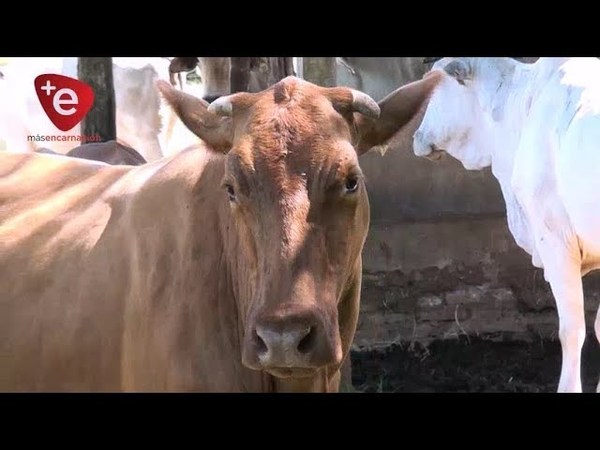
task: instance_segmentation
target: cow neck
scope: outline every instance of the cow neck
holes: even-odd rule
[[[533,100],[542,88],[541,71],[535,64],[529,65],[515,61],[514,71],[511,75],[504,74],[499,77],[491,77],[491,81],[500,79],[499,83],[489,83],[483,84],[480,92],[494,92],[493,96],[489,99],[482,100],[482,104],[487,104],[491,114],[485,115],[484,125],[487,129],[482,135],[486,141],[482,145],[491,146],[492,164],[492,171],[494,175],[505,189],[510,190],[510,182],[514,165],[514,160],[521,138],[523,130],[526,126]]]
[[[527,123],[532,103],[542,84],[538,63],[530,65],[516,62],[514,72],[509,76],[502,76],[498,86],[483,85],[483,90],[495,92],[491,99],[490,114],[484,115],[483,131],[480,135],[486,140],[481,145],[489,146],[491,151],[491,171],[500,184],[501,190],[506,206],[508,227],[518,245],[530,254],[533,254],[533,241],[527,218],[522,207],[517,199],[511,184],[514,168],[514,162],[521,139],[522,132]]]
[[[136,198],[136,202],[151,207],[160,203],[167,204],[168,217],[162,217],[145,230],[161,237],[162,242],[157,244],[162,254],[176,261],[187,261],[186,270],[176,271],[172,276],[179,292],[195,296],[185,301],[202,303],[194,308],[184,305],[173,305],[172,309],[186,308],[194,314],[212,315],[204,325],[214,340],[209,344],[201,344],[216,350],[210,350],[228,361],[221,365],[231,371],[233,389],[248,391],[268,388],[267,380],[263,382],[252,376],[236,360],[230,364],[231,357],[241,359],[241,346],[243,333],[244,289],[248,284],[243,282],[248,271],[244,257],[233,232],[227,197],[222,185],[225,157],[202,148],[190,148],[169,157],[132,169],[126,177],[126,187]],[[185,342],[186,347],[193,348],[197,343]],[[148,237],[140,235],[140,242],[146,241]],[[174,300],[179,301],[185,298],[177,295]],[[190,319],[202,323],[202,318]],[[151,214],[160,214],[159,209]]]

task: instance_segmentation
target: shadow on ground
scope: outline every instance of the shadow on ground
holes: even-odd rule
[[[355,390],[365,392],[552,392],[556,392],[561,366],[561,350],[559,341],[539,340],[534,342],[514,341],[496,342],[489,339],[462,337],[458,339],[435,341],[426,348],[420,345],[394,345],[383,351],[377,350],[368,352],[358,351],[352,353],[352,379]],[[594,336],[589,334],[584,345],[582,365],[583,392],[594,392],[600,375],[600,347]]]

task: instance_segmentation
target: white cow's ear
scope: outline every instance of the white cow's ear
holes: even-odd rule
[[[459,60],[453,60],[444,67],[444,71],[457,80],[460,84],[464,85],[467,80],[468,82],[471,78],[471,71],[469,65],[465,61]]]

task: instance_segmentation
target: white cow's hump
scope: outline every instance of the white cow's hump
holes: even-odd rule
[[[575,57],[569,59],[562,63],[559,70],[562,75],[562,83],[567,85],[584,87],[594,89],[600,87],[600,59],[592,57]]]
[[[534,222],[542,220],[547,227],[550,223],[553,229],[559,230],[566,241],[569,235],[576,235],[580,246],[585,249],[592,259],[600,255],[600,178],[597,171],[600,163],[600,60],[593,58],[569,58],[561,61],[557,58],[549,58],[543,61],[536,81],[537,97],[523,132],[521,145],[518,150],[513,176],[513,191],[520,197],[529,199],[529,219]],[[540,202],[544,204],[544,217],[537,206]]]
[[[600,114],[600,60],[596,58],[572,58],[560,67],[560,84],[563,89],[566,87],[569,96],[568,103],[576,105],[577,112],[577,116],[581,117],[589,114],[596,115]]]

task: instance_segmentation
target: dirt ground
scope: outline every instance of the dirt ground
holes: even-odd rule
[[[559,341],[541,340],[534,342],[496,342],[489,339],[472,337],[468,338],[435,341],[426,348],[420,345],[395,345],[383,351],[352,352],[352,379],[355,390],[365,392],[550,392],[556,392],[560,373],[561,350]],[[583,392],[594,392],[600,375],[600,346],[593,335],[588,335],[583,349],[582,374]]]

